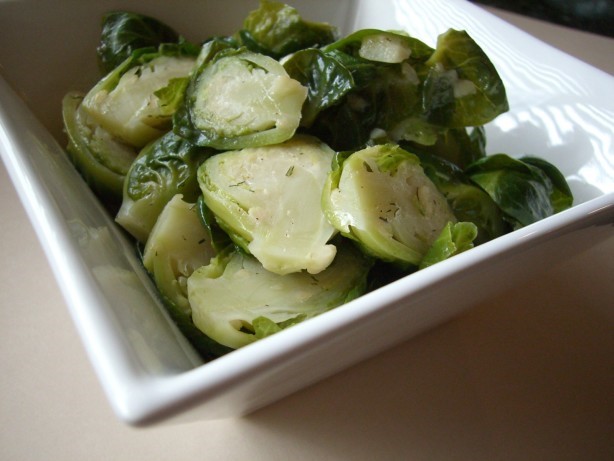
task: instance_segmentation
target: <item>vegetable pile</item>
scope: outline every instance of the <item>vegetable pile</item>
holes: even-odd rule
[[[206,361],[327,311],[369,291],[571,206],[572,196],[564,177],[554,166],[536,157],[515,158],[503,153],[487,156],[484,125],[509,109],[504,85],[489,58],[466,32],[451,29],[439,36],[435,49],[404,32],[364,29],[342,37],[333,25],[306,21],[292,6],[265,0],[244,19],[242,28],[229,36],[213,36],[198,44],[189,42],[162,21],[138,14],[120,11],[104,15],[97,56],[103,78],[87,93],[71,92],[63,99],[63,118],[68,140],[67,151],[73,163],[116,220],[134,238],[142,260],[174,320]]]

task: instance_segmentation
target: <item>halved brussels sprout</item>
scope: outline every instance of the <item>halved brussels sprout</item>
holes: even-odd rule
[[[67,151],[71,160],[84,179],[101,200],[110,208],[114,210],[121,203],[124,179],[132,163],[137,155],[136,149],[120,142],[104,129],[98,125],[82,111],[81,106],[84,96],[77,92],[70,92],[62,100],[62,112],[64,128],[68,138]]]
[[[143,263],[145,267],[152,275],[161,293],[172,302],[184,313],[189,313],[190,309],[187,300],[186,281],[193,271],[200,267],[208,264],[215,253],[211,244],[211,239],[206,229],[201,223],[197,213],[195,204],[183,201],[182,194],[177,194],[170,200],[158,218],[144,249],[143,256]]]
[[[143,256],[143,264],[152,277],[170,315],[180,329],[203,356],[216,355],[227,352],[208,338],[193,324],[192,313],[187,292],[187,281],[194,271],[200,267],[208,264],[215,255],[210,236],[206,229],[202,226],[194,204],[185,202],[179,193],[170,200],[158,218],[144,249]]]
[[[199,169],[198,177],[205,203],[215,215],[221,227],[226,230],[234,241],[258,259],[267,270],[280,274],[285,274],[305,270],[315,274],[325,269],[332,261],[335,255],[335,246],[328,242],[336,231],[326,218],[321,207],[321,195],[335,152],[315,138],[298,136],[291,140],[277,145],[221,153],[207,159]]]
[[[228,347],[238,348],[255,341],[268,333],[260,331],[272,323],[281,328],[325,312],[363,294],[366,288],[366,278],[371,262],[349,243],[340,246],[336,258],[328,268],[316,275],[303,272],[281,275],[266,271],[254,257],[232,247],[221,253],[209,265],[196,270],[188,280],[188,298],[192,307],[194,324],[209,337]]]
[[[237,50],[230,48],[218,52],[211,60],[206,60],[192,77],[183,105],[175,115],[174,128],[177,133],[199,145],[212,147],[221,150],[236,149],[274,144],[288,140],[293,136],[300,123],[302,105],[306,98],[307,90],[297,81],[289,77],[282,65],[274,59],[267,56],[242,49]]]
[[[389,144],[369,147],[338,159],[338,166],[329,176],[323,197],[324,210],[330,222],[344,235],[357,241],[365,251],[385,261],[394,262],[404,265],[418,265],[429,248],[448,222],[457,221],[444,197],[423,171],[418,158],[396,145]]]
[[[160,213],[168,201],[176,194],[182,194],[187,202],[195,202],[200,194],[200,190],[197,179],[197,168],[212,152],[208,149],[196,146],[177,136],[172,131],[147,145],[139,154],[130,167],[124,182],[123,199],[115,221],[141,242],[145,242]]]
[[[134,65],[135,58],[129,58],[92,88],[83,100],[83,110],[102,127],[127,144],[140,148],[171,129],[172,116],[155,93],[167,87],[172,80],[189,77],[195,62],[195,56],[168,56],[162,54],[139,65]]]

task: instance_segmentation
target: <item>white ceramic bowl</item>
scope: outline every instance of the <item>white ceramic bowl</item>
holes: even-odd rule
[[[612,77],[548,46],[466,2],[449,0],[389,0],[293,1],[306,18],[338,24],[344,33],[360,28],[403,29],[434,46],[436,36],[451,27],[468,31],[489,54],[506,84],[512,110],[488,126],[489,151],[542,157],[558,166],[566,176],[577,199],[574,208],[510,234],[410,276],[309,321],[203,365],[160,306],[130,244],[103,211],[64,155],[60,116],[60,99],[69,90],[89,88],[97,79],[95,52],[101,14],[117,7],[157,16],[193,40],[236,30],[247,12],[258,6],[256,1],[227,0],[189,1],[102,1],[70,2],[0,1],[0,152],[47,255],[93,365],[118,417],[131,424],[143,425],[175,418],[217,418],[247,413],[370,356],[443,321],[483,299],[612,234],[614,215],[614,102]]]

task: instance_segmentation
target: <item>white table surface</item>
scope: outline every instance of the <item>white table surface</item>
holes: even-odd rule
[[[527,283],[489,299],[450,322],[247,417],[136,429],[119,421],[112,412],[84,352],[54,278],[4,167],[0,167],[0,246],[3,259],[0,270],[0,460],[88,460],[294,460],[613,460],[614,456],[614,237]],[[559,27],[496,10],[492,11],[536,36],[614,75],[614,40]]]

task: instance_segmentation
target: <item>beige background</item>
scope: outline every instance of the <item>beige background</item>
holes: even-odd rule
[[[459,318],[245,418],[134,429],[115,418],[94,375],[39,244],[3,167],[0,171],[0,246],[3,259],[0,269],[0,461],[43,460],[251,460],[614,460],[614,231],[611,239],[526,283],[474,307]],[[492,10],[517,26],[614,75],[614,40],[571,30]]]

